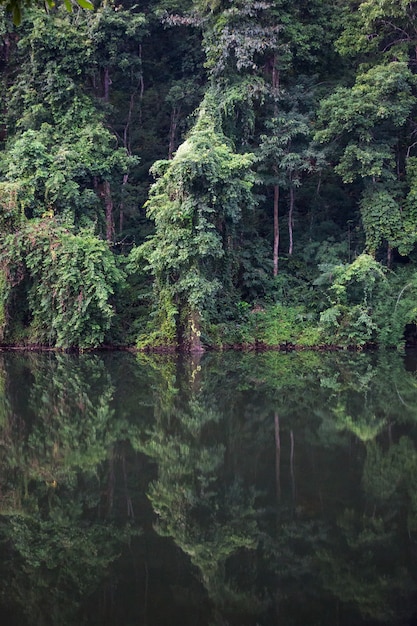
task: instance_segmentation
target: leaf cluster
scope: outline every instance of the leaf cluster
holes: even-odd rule
[[[1,266],[7,285],[3,294],[3,299],[8,310],[7,324],[11,318],[13,290],[25,279],[28,283],[28,307],[31,317],[28,341],[63,348],[75,347],[82,348],[96,347],[104,341],[105,333],[109,329],[114,312],[110,300],[116,285],[122,281],[123,277],[107,244],[88,230],[75,234],[52,218],[28,221],[18,232],[9,235],[3,240],[1,248]]]

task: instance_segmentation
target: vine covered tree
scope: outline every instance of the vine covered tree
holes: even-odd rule
[[[158,161],[152,170],[159,178],[152,188],[147,206],[149,217],[155,221],[155,233],[143,246],[132,252],[133,259],[144,256],[155,279],[155,298],[157,309],[158,340],[172,345],[179,344],[198,351],[202,349],[201,333],[216,310],[216,298],[221,289],[233,286],[234,258],[243,210],[248,211],[254,206],[251,191],[254,178],[250,168],[255,158],[250,154],[236,154],[221,130],[215,103],[210,93],[202,103],[197,121],[188,138],[179,148],[171,161]]]

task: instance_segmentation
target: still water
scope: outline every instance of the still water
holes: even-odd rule
[[[417,379],[414,355],[382,354],[313,353],[285,354],[272,352],[261,354],[206,354],[199,360],[120,353],[79,355],[0,353],[0,624],[7,626],[315,626],[411,625],[417,623]]]

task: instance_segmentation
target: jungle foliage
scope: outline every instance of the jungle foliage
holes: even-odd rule
[[[86,0],[38,9],[35,2],[25,5],[20,25],[16,27],[5,9],[0,18],[0,112],[0,322],[2,343],[19,343],[83,349],[107,343],[133,345],[142,349],[163,348],[195,350],[236,345],[367,346],[401,346],[416,333],[417,153],[416,131],[417,75],[416,57],[417,31],[413,3],[287,0],[221,2],[148,0],[136,5],[127,0],[98,4],[89,12]],[[21,3],[7,5],[19,23]]]

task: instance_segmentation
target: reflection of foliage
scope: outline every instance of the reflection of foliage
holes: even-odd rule
[[[11,406],[9,420],[4,426],[4,436],[8,433],[7,439],[2,441],[2,462],[10,468],[26,469],[25,480],[43,480],[47,482],[72,483],[77,470],[95,472],[97,465],[107,457],[109,447],[115,439],[115,433],[111,434],[108,423],[115,418],[110,404],[113,393],[113,389],[101,360],[93,356],[68,357],[58,354],[37,357],[30,372],[32,379],[28,395],[19,394],[17,407]],[[26,413],[30,417],[36,416],[35,420],[16,421],[15,409]],[[18,364],[15,359],[12,367],[18,366],[14,374],[22,375],[27,359],[22,359]]]
[[[331,413],[325,417],[326,426],[329,432],[333,429],[350,433],[363,442],[371,441],[384,432],[394,423],[414,422],[417,417],[417,407],[414,399],[416,395],[416,382],[413,375],[405,372],[401,357],[397,353],[379,354],[377,358],[362,353],[346,359],[340,359],[329,375],[321,375],[321,386],[328,391],[326,402]]]
[[[4,415],[0,428],[0,548],[2,585],[0,589],[0,602],[15,614],[21,612],[30,624],[75,624],[77,613],[83,599],[93,591],[107,574],[109,565],[119,554],[123,545],[137,530],[123,519],[119,524],[109,518],[98,520],[103,498],[102,482],[107,478],[105,461],[112,455],[112,448],[119,435],[120,425],[111,407],[114,389],[102,359],[89,355],[72,356],[59,354],[37,355],[4,355],[0,363],[4,384],[2,403]],[[23,377],[25,386],[20,385]]]
[[[417,497],[415,487],[417,479],[417,450],[411,438],[403,436],[398,443],[392,443],[386,451],[376,442],[372,442],[367,445],[367,453],[363,473],[363,489],[374,511],[377,510],[391,520],[396,519],[405,512],[407,519],[408,533],[417,532]]]
[[[406,561],[403,542],[399,540],[399,529],[391,513],[382,517],[375,514],[375,508],[371,516],[364,515],[362,511],[346,509],[339,518],[336,533],[337,540],[319,551],[317,555],[324,587],[347,606],[357,609],[365,620],[371,619],[383,624],[399,623],[399,605],[407,617],[407,598],[413,591],[414,585],[411,571],[403,566]]]
[[[149,490],[149,497],[158,516],[156,529],[159,534],[172,537],[200,571],[202,580],[211,598],[219,605],[248,602],[247,597],[239,593],[234,582],[227,579],[226,562],[240,550],[255,548],[257,532],[254,517],[254,497],[242,484],[237,477],[233,477],[224,484],[220,477],[225,469],[225,445],[217,442],[215,434],[221,418],[214,402],[198,386],[199,366],[191,363],[191,371],[184,371],[183,383],[178,381],[182,363],[177,363],[177,379],[173,378],[174,371],[165,364],[161,372],[169,377],[161,376],[159,386],[155,386],[156,398],[156,417],[153,427],[147,434],[145,441],[137,442],[138,447],[158,462],[158,479],[153,482]]]
[[[351,553],[348,559],[338,553],[339,548],[337,547],[331,551],[319,553],[321,573],[324,588],[330,591],[332,595],[339,599],[345,606],[355,608],[363,618],[375,620],[379,623],[392,624],[396,615],[394,610],[397,594],[411,591],[411,581],[407,576],[405,572],[398,569],[381,575],[380,564],[375,564],[371,558],[369,550],[361,557],[354,561]]]
[[[39,516],[15,515],[0,520],[1,558],[2,587],[0,597],[3,605],[20,608],[30,624],[74,624],[82,599],[93,592],[106,574],[110,563],[118,556],[122,545],[131,537],[132,531],[129,527],[119,528],[109,523],[84,522],[79,511],[75,508],[71,516],[68,511],[52,510],[49,518],[43,520]]]
[[[393,623],[399,615],[406,621],[411,613],[410,600],[417,575],[410,543],[417,529],[417,453],[415,448],[417,391],[415,374],[405,371],[399,354],[293,353],[274,352],[258,354],[214,353],[185,360],[173,355],[4,355],[0,360],[0,380],[4,390],[0,426],[0,556],[2,560],[0,600],[15,611],[24,603],[38,623],[49,623],[45,611],[51,616],[51,623],[87,623],[77,613],[84,599],[106,576],[112,561],[134,531],[133,515],[141,515],[146,495],[156,517],[151,538],[159,547],[159,556],[149,557],[149,573],[156,570],[174,544],[180,548],[195,585],[203,584],[212,607],[203,623],[240,623],[242,616],[256,615],[257,623],[271,623],[278,616],[284,624],[317,623]],[[175,581],[168,593],[188,596],[187,583]],[[118,575],[125,576],[126,565],[116,565]],[[127,441],[139,454],[131,457]],[[120,481],[120,501],[115,485]]]
[[[192,562],[199,570],[204,584],[210,596],[218,606],[228,606],[243,602],[254,603],[255,597],[245,598],[245,593],[239,594],[234,581],[227,578],[226,567],[228,559],[240,551],[255,548],[257,534],[253,505],[240,486],[236,483],[225,489],[223,494],[213,492],[211,497],[205,497],[203,502],[199,502],[194,494],[185,490],[183,485],[177,485],[177,491],[168,492],[165,486],[158,481],[151,486],[150,498],[160,518],[156,528],[159,534],[173,537],[182,550],[190,556]]]
[[[346,413],[343,406],[339,404],[334,410],[334,414],[336,418],[336,428],[345,429],[351,432],[363,442],[374,440],[377,435],[381,432],[385,424],[385,419],[377,419],[373,413],[361,415],[359,419],[356,419]]]
[[[416,389],[414,375],[406,373],[398,354],[270,354],[214,354],[203,357],[197,377],[181,374],[181,364],[160,371],[159,385],[155,383],[156,407],[154,426],[137,444],[158,463],[158,478],[151,486],[148,493],[158,517],[157,532],[172,537],[197,567],[211,599],[223,616],[230,611],[248,612],[247,602],[257,614],[278,602],[281,616],[288,617],[288,625],[312,618],[310,614],[321,615],[324,600],[360,625],[370,618],[387,624],[396,613],[396,597],[407,598],[413,574],[396,555],[399,532],[410,532],[411,520],[406,530],[398,514],[392,513],[397,499],[384,517],[376,514],[371,493],[373,488],[385,504],[391,496],[375,482],[378,471],[387,487],[392,479],[394,491],[399,483],[391,473],[390,453],[397,459],[413,458],[412,451],[400,441],[397,452],[386,453],[374,443],[378,437],[394,437],[396,425],[415,424]],[[259,492],[257,477],[272,460],[274,464],[268,483],[273,488],[273,477],[281,482],[275,516],[270,515],[271,497],[276,498],[276,492]],[[369,474],[373,450],[379,449],[379,469],[375,467],[375,481],[371,484]],[[278,590],[272,598],[258,583],[265,579],[274,580]],[[232,563],[246,562],[246,574],[234,579]],[[360,487],[371,504],[370,515],[363,515]],[[413,511],[410,487],[402,500],[404,506]],[[273,446],[279,436],[279,452]],[[313,454],[312,468],[306,461]],[[337,454],[331,451],[337,443]]]
[[[410,461],[416,454],[414,447],[409,439],[402,438],[398,444],[391,445],[385,454],[381,447],[374,441],[370,442],[367,447],[367,453],[364,467],[363,478],[363,484],[365,492],[375,502],[383,502],[390,499],[397,491],[401,483],[405,477],[405,469],[410,465]]]

